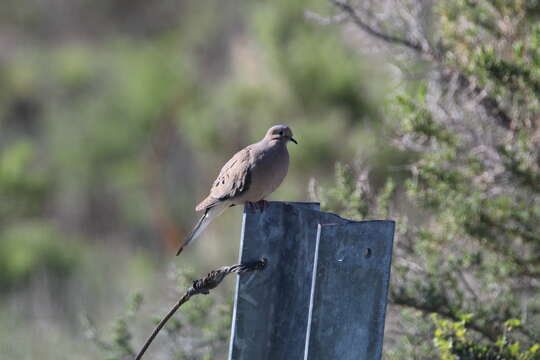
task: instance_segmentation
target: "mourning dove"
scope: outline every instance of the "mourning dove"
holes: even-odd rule
[[[263,139],[256,143],[248,146],[236,153],[223,167],[213,184],[209,195],[196,207],[196,211],[205,211],[195,226],[189,236],[178,250],[177,255],[192,241],[197,238],[213,219],[221,214],[229,207],[242,204],[254,204],[262,201],[280,185],[287,174],[289,162],[289,156],[286,144],[291,141],[297,144],[289,127],[284,125],[277,125],[270,128]]]

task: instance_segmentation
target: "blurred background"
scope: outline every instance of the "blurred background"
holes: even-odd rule
[[[353,219],[388,218],[398,222],[384,352],[387,359],[487,359],[497,355],[507,359],[538,359],[540,324],[540,157],[539,152],[540,34],[538,1],[504,1],[492,0],[448,2],[405,0],[351,2],[351,6],[327,0],[278,1],[173,1],[3,0],[0,4],[0,350],[1,359],[121,359],[132,356],[154,325],[189,282],[214,268],[237,262],[241,209],[229,210],[178,258],[173,255],[197,218],[193,208],[204,198],[221,165],[239,149],[260,139],[270,125],[289,124],[300,144],[289,146],[291,161],[289,176],[269,200],[320,201],[325,209]],[[156,359],[226,359],[234,279],[228,279],[213,296],[196,298],[170,324],[147,355]]]

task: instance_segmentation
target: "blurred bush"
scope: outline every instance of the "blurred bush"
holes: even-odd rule
[[[80,244],[63,239],[60,234],[47,224],[33,223],[21,223],[6,229],[1,233],[0,252],[0,287],[24,286],[32,275],[45,271],[58,278],[65,278],[77,263],[77,258],[82,255],[82,249]]]
[[[316,177],[321,184],[332,180],[328,168],[353,157],[361,144],[369,145],[369,133],[380,126],[381,115],[377,109],[379,94],[384,91],[384,78],[363,62],[354,48],[342,42],[340,29],[325,29],[304,19],[305,8],[325,9],[329,6],[322,0],[266,3],[168,1],[91,3],[85,0],[23,3],[7,1],[0,4],[0,217],[0,288],[0,322],[17,330],[0,340],[0,349],[19,358],[31,358],[38,350],[42,358],[55,358],[72,348],[64,344],[84,345],[77,355],[80,359],[95,358],[96,352],[88,349],[79,315],[95,320],[95,333],[102,334],[111,314],[119,314],[128,294],[139,290],[157,306],[166,300],[154,295],[167,286],[162,265],[192,225],[195,204],[203,196],[219,167],[236,150],[261,138],[269,126],[280,123],[291,125],[301,145],[291,148],[291,172],[274,199],[305,200],[309,178]],[[193,332],[175,347],[192,349],[197,356],[219,358],[228,336],[230,302],[206,300],[187,309],[179,334]],[[238,231],[217,222],[183,260],[183,265],[206,271],[209,262],[232,263],[235,246],[220,237],[237,238]],[[104,355],[123,356],[146,328],[143,321],[132,326],[128,315],[120,317]],[[45,325],[63,346],[44,345],[37,335]],[[19,346],[27,336],[33,346]]]
[[[305,18],[305,10],[335,15],[334,6],[323,0],[258,2],[122,1],[53,0],[23,3],[9,0],[0,3],[0,288],[0,322],[13,333],[0,333],[0,350],[17,358],[58,358],[67,351],[84,360],[98,356],[83,337],[79,315],[97,319],[93,332],[101,335],[112,314],[121,314],[129,293],[140,293],[158,309],[168,302],[160,296],[168,285],[164,264],[193,223],[195,203],[202,198],[219,167],[237,150],[261,137],[269,126],[280,123],[290,124],[300,145],[290,147],[292,164],[288,178],[273,198],[303,201],[309,194],[326,208],[352,218],[396,218],[399,228],[393,272],[392,303],[385,348],[388,358],[531,358],[538,342],[538,240],[539,206],[538,138],[540,35],[538,2],[465,1],[430,3],[414,0],[358,3],[357,14],[376,30],[418,46],[400,47],[367,35],[352,24],[325,26]],[[230,292],[224,291],[218,301],[207,298],[189,308],[169,330],[173,340],[161,355],[170,358],[223,358],[228,325]],[[233,260],[238,230],[217,221],[181,261],[182,267],[192,267],[186,278]],[[131,353],[150,323],[137,311],[144,304],[139,296],[101,343],[101,355],[118,358]],[[40,335],[45,327],[62,346],[42,343]],[[508,322],[517,319],[521,322],[508,331]]]

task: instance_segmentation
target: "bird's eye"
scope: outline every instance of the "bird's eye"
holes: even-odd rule
[[[280,131],[279,134],[281,137],[283,135],[283,131]]]

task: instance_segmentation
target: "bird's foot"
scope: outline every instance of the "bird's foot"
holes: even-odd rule
[[[259,211],[263,212],[268,205],[268,202],[264,200],[259,200],[261,201],[253,202],[247,202],[246,205],[249,211],[253,211],[254,212]]]
[[[245,203],[246,207],[246,210],[249,212],[255,212],[256,210],[256,206],[254,202],[247,202]]]
[[[264,200],[261,200],[255,203],[257,207],[258,208],[263,212],[269,205],[268,201]]]

